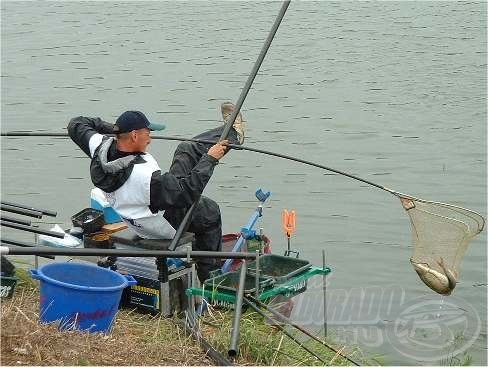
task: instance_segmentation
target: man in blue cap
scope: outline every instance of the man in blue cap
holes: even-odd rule
[[[90,173],[93,184],[103,191],[109,203],[135,233],[145,239],[172,239],[187,210],[202,193],[213,172],[215,166],[226,152],[228,143],[241,144],[244,140],[242,117],[239,113],[229,134],[229,139],[212,145],[189,142],[182,142],[177,146],[169,172],[164,173],[147,149],[151,141],[150,132],[165,129],[164,125],[151,123],[141,111],[127,111],[120,115],[114,124],[110,124],[98,118],[82,117],[73,118],[68,125],[68,133],[72,140],[91,158]],[[194,250],[220,251],[222,234],[220,210],[218,204],[205,196],[201,196],[188,228],[195,235]],[[200,280],[204,281],[215,267],[215,259],[202,259],[197,262],[197,272]],[[195,139],[218,141],[223,130],[223,125],[195,137]],[[224,120],[228,118],[234,107],[232,103],[228,102],[222,104],[222,113]],[[104,134],[116,134],[115,138]]]

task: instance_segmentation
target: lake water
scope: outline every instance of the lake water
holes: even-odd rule
[[[486,14],[486,2],[292,2],[242,109],[247,124],[246,145],[310,160],[424,199],[451,203],[477,211],[486,217]],[[136,109],[143,111],[153,120],[167,123],[166,135],[189,137],[220,123],[220,102],[236,101],[280,7],[276,2],[2,2],[2,77],[1,130],[63,131],[71,116],[99,116],[112,123],[123,110]],[[408,262],[412,252],[409,220],[398,200],[387,192],[320,169],[249,152],[231,152],[217,168],[205,192],[222,206],[225,232],[238,232],[258,204],[253,192],[260,187],[273,191],[258,225],[271,237],[275,253],[286,250],[286,240],[281,227],[281,212],[285,208],[297,211],[297,229],[291,240],[292,247],[300,250],[300,255],[320,266],[323,248],[333,272],[328,281],[329,301],[337,293],[399,288],[406,301],[421,296],[442,308],[443,299],[425,287]],[[89,204],[88,161],[70,140],[49,138],[1,138],[1,198],[59,211],[58,218],[47,221],[69,224],[71,216]],[[453,295],[474,308],[465,313],[466,333],[477,338],[467,351],[476,365],[487,365],[487,279],[486,230],[473,240],[461,265],[461,276]],[[369,354],[380,355],[385,364],[436,364],[386,341],[361,346]],[[162,167],[168,167],[176,143],[154,140],[150,150]],[[294,317],[303,319],[304,307],[296,307]],[[373,311],[382,309],[385,305],[377,300],[372,302]],[[329,325],[330,334],[341,337],[339,329]],[[436,340],[452,337],[441,332]],[[374,321],[392,322],[381,317]]]

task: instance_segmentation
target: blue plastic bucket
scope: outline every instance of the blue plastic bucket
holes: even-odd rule
[[[130,275],[124,276],[114,271],[93,265],[69,262],[71,263],[53,263],[45,265],[37,270],[30,270],[31,277],[40,280],[40,321],[46,323],[60,321],[59,330],[82,330],[92,332],[109,332],[117,312],[123,289],[128,286],[137,284],[136,280]]]

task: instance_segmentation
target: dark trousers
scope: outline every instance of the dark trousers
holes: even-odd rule
[[[220,209],[217,203],[211,199],[202,195],[189,222],[188,226],[186,230],[195,234],[195,240],[192,246],[194,250],[209,251],[221,251],[222,229],[222,223]],[[211,145],[191,142],[182,142],[177,146],[169,172],[173,174],[177,177],[183,177],[187,176],[200,159],[203,154],[207,152]],[[197,260],[197,273],[201,282],[209,278],[209,273],[218,267],[215,259],[209,258],[202,258]],[[167,208],[165,212],[164,216],[173,227],[178,228],[189,208]],[[223,130],[223,125],[196,136],[195,139],[218,141]],[[229,135],[228,140],[234,144],[239,144],[235,130],[231,129]]]

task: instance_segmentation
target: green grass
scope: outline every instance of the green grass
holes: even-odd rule
[[[446,352],[448,352],[447,356],[440,361],[440,366],[468,366],[472,365],[473,361],[473,357],[466,351],[462,353],[455,353],[455,350],[459,348],[465,341],[465,338],[462,332],[460,332],[455,335],[453,340],[446,349]]]
[[[285,329],[304,345],[318,355],[324,362],[316,358],[287,336],[275,326],[267,324],[262,316],[250,308],[242,314],[238,347],[239,351],[239,356],[235,363],[246,365],[284,365],[295,366],[308,365],[313,366],[324,365],[353,365],[349,361],[320,343],[308,338],[290,326]],[[172,320],[140,314],[129,310],[124,310],[119,313],[117,320],[117,327],[112,336],[117,336],[117,332],[125,338],[129,335],[134,341],[130,347],[140,349],[142,344],[149,348],[146,352],[140,354],[139,360],[150,364],[159,363],[154,352],[147,346],[160,345],[155,349],[161,349],[161,344],[172,350],[170,354],[175,354],[175,350],[181,350],[183,345],[188,345],[189,341]],[[208,312],[199,321],[203,336],[220,352],[226,357],[230,344],[232,322],[235,312],[226,310],[210,308]],[[19,279],[16,292],[37,292],[38,282],[32,279],[28,271],[21,268],[16,268],[16,275]],[[379,364],[373,360],[367,361],[361,357],[361,351],[356,348],[347,348],[334,344],[333,340],[326,340],[327,344],[361,364]],[[75,360],[70,359],[64,362],[79,365],[87,365],[103,362],[87,351],[86,355],[81,355]],[[128,334],[128,330],[145,330],[137,335]],[[183,352],[187,355],[194,355],[195,350]],[[187,361],[189,357],[183,356],[179,359]],[[56,338],[56,333],[52,331],[52,337]],[[36,310],[38,306],[32,308]]]
[[[33,289],[38,287],[38,282],[32,278],[27,270],[20,268],[17,267],[15,271],[15,276],[19,279],[16,287],[21,288],[29,289]]]
[[[251,363],[257,365],[282,365],[297,366],[304,365],[313,366],[324,365],[324,360],[326,365],[353,365],[349,361],[315,340],[309,338],[305,339],[301,333],[290,327],[285,328],[292,336],[319,356],[323,361],[318,359],[274,326],[267,324],[261,315],[249,309],[242,316],[240,324],[239,349],[239,358],[236,362],[240,364]],[[226,355],[230,344],[233,312],[211,309],[200,322],[204,337],[222,354]],[[337,350],[342,350],[342,353],[354,360],[357,353],[356,349],[347,349],[340,346],[333,346]],[[358,361],[363,365],[366,361]],[[332,345],[331,340],[326,343]]]

